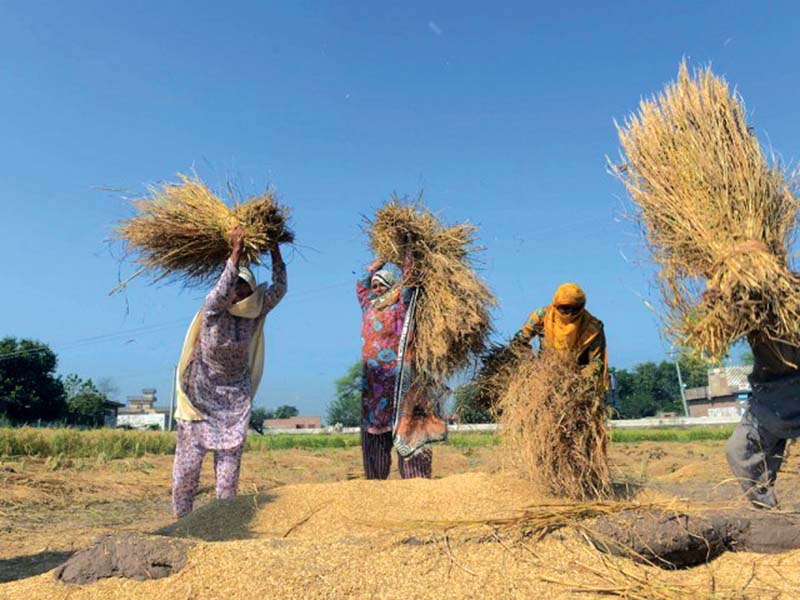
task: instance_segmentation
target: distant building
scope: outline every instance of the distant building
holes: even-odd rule
[[[734,366],[712,369],[708,371],[709,385],[705,387],[689,388],[685,390],[685,394],[690,417],[712,417],[739,416],[743,414],[751,393],[748,377],[752,370],[752,366]]]
[[[321,416],[299,416],[285,419],[267,419],[263,421],[264,428],[281,429],[317,429],[321,428]]]
[[[125,404],[109,400],[104,401],[104,427],[116,427],[119,409],[125,406]]]
[[[116,421],[117,427],[129,427],[135,429],[149,429],[155,426],[162,430],[166,430],[168,421],[169,409],[155,407],[157,400],[156,389],[143,389],[141,395],[133,396],[128,396],[128,405],[118,410]]]

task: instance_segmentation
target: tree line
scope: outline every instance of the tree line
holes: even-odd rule
[[[614,414],[616,418],[627,419],[650,417],[663,412],[683,413],[683,408],[675,363],[667,360],[659,362],[648,361],[636,364],[630,369],[610,369],[616,381]],[[360,423],[362,376],[362,366],[359,361],[351,366],[346,374],[335,381],[336,397],[328,406],[327,422],[332,425],[339,423],[346,427],[357,427]],[[490,423],[494,420],[490,410],[479,405],[474,383],[458,385],[454,391],[449,408],[462,423]],[[680,355],[679,362],[684,388],[708,386],[707,372],[710,365],[685,353]],[[747,362],[749,357],[743,356],[743,362]]]
[[[36,341],[7,337],[0,340],[0,422],[10,425],[58,423],[86,427],[103,426],[106,411],[105,403],[118,392],[112,380],[106,379],[97,383],[74,374],[62,378],[56,375],[57,355],[46,345]]]
[[[0,340],[0,423],[13,425],[55,423],[86,427],[103,426],[106,412],[105,404],[119,392],[109,378],[96,382],[71,374],[63,378],[56,375],[57,355],[45,344],[31,340],[7,337]],[[641,362],[629,369],[611,369],[616,381],[616,417],[626,419],[653,416],[660,412],[683,412],[675,363],[671,361]],[[335,381],[335,397],[327,408],[327,424],[349,427],[359,427],[361,415],[362,366],[360,360],[351,366],[345,375]],[[466,383],[455,388],[449,409],[464,423],[492,423],[492,414],[477,403],[474,384]],[[708,364],[684,354],[678,360],[685,387],[707,386]],[[260,428],[264,420],[289,418],[299,415],[298,408],[283,404],[274,409],[255,407],[250,420],[254,427]],[[752,362],[752,356],[745,354],[741,358],[744,363]]]
[[[7,337],[0,340],[0,425],[12,426],[29,425],[65,425],[83,427],[103,427],[107,411],[107,403],[118,395],[119,391],[111,379],[107,378],[95,382],[91,379],[84,379],[75,374],[70,374],[62,378],[56,374],[58,362],[56,353],[48,345],[32,340]],[[271,419],[292,418],[300,413],[295,406],[283,405],[274,409],[254,408],[251,414],[251,424],[259,430],[264,420]]]

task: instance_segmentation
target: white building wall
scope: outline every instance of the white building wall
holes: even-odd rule
[[[126,425],[136,429],[148,429],[150,425],[157,425],[162,430],[166,430],[167,424],[167,415],[160,413],[145,413],[141,414],[120,414],[117,418],[117,427]]]

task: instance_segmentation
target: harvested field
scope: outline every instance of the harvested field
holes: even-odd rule
[[[588,544],[580,532],[594,522],[575,515],[578,509],[600,512],[638,504],[700,511],[712,507],[743,511],[736,484],[727,480],[722,442],[613,444],[610,449],[618,497],[602,507],[549,499],[497,469],[502,457],[500,448],[435,448],[434,480],[399,481],[395,471],[388,482],[362,481],[359,450],[354,448],[313,451],[249,452],[245,454],[240,498],[226,502],[211,501],[213,479],[208,459],[202,476],[198,511],[175,524],[169,516],[170,456],[153,456],[81,465],[26,458],[0,462],[3,493],[0,505],[0,582],[0,598],[117,598],[278,598],[413,597],[525,597],[545,593],[554,598],[592,597],[665,598],[792,598],[800,594],[800,551],[768,555],[724,552],[718,559],[688,570],[671,571],[600,552]],[[173,575],[158,580],[104,579],[84,586],[59,582],[51,571],[75,550],[86,547],[103,533],[149,533],[192,541],[186,566]],[[800,509],[800,487],[791,459],[777,489],[786,509]],[[540,540],[543,522],[553,526]]]

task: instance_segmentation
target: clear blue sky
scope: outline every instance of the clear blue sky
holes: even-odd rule
[[[167,401],[184,330],[205,294],[173,285],[150,286],[140,280],[130,286],[127,297],[108,297],[121,269],[105,240],[115,222],[131,213],[123,197],[92,188],[109,185],[142,193],[146,183],[169,180],[193,167],[214,187],[230,176],[255,192],[269,181],[292,208],[301,251],[289,256],[289,294],[269,318],[266,376],[256,402],[260,405],[296,404],[304,413],[321,413],[333,394],[333,381],[358,357],[360,313],[353,294],[354,272],[370,259],[359,223],[393,193],[414,194],[423,188],[428,203],[448,220],[476,222],[484,246],[483,273],[500,300],[495,326],[502,336],[512,335],[532,309],[547,303],[559,282],[572,279],[586,287],[589,309],[605,322],[613,366],[664,358],[666,347],[642,298],[655,299],[649,274],[633,261],[641,255],[632,226],[616,218],[624,207],[622,186],[605,172],[605,156],[618,153],[614,122],[675,76],[680,58],[712,66],[740,89],[759,135],[789,160],[796,159],[800,137],[797,26],[800,10],[795,2],[552,3],[378,2],[19,2],[0,1],[0,176],[2,199],[0,334],[47,341],[59,354],[59,372],[115,379],[123,396],[153,385]]]

